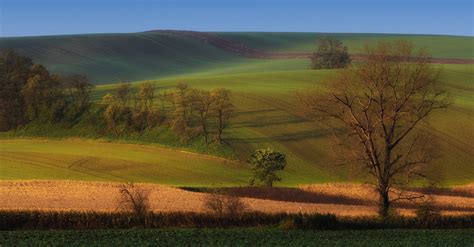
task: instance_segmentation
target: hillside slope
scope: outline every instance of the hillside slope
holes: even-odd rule
[[[335,70],[293,70],[276,72],[248,73],[214,76],[200,74],[196,75],[155,81],[158,90],[168,89],[183,81],[194,87],[205,89],[224,87],[232,90],[237,112],[237,116],[225,134],[226,140],[236,152],[242,161],[247,160],[248,156],[254,149],[270,147],[285,153],[289,164],[281,174],[283,179],[278,185],[293,186],[312,183],[353,181],[366,181],[360,173],[346,166],[337,165],[331,157],[339,150],[334,147],[326,126],[307,121],[296,114],[295,102],[292,96],[293,92],[319,86],[325,77],[332,74]],[[192,157],[184,153],[170,150],[163,154],[160,150],[143,146],[77,141],[36,141],[8,140],[0,140],[0,179],[52,179],[115,180],[116,176],[139,181],[164,183],[178,185],[193,185],[208,186],[220,184],[241,185],[246,182],[250,174],[247,165],[233,165],[229,163]],[[440,150],[431,170],[437,181],[444,185],[463,184],[472,182],[474,177],[474,152],[472,127],[474,122],[474,101],[471,96],[474,91],[472,83],[473,65],[438,65],[443,67],[445,73],[444,82],[452,96],[453,104],[449,109],[437,112],[431,118],[431,125],[422,127],[433,129],[437,137]],[[95,100],[99,100],[116,86],[111,84],[97,87],[93,95]],[[62,135],[60,131],[45,136]],[[76,164],[77,160],[80,165],[69,168],[69,164]],[[154,141],[160,144],[163,140],[158,139]]]
[[[76,139],[62,140],[15,139],[13,140],[0,140],[0,180],[9,179],[63,179],[97,181],[140,182],[148,182],[175,185],[200,186],[215,184],[222,186],[232,184],[244,184],[250,175],[246,166],[235,162],[215,157],[164,148],[131,144],[109,143]]]
[[[329,36],[334,37],[342,41],[348,47],[350,54],[357,54],[362,52],[362,49],[365,44],[374,44],[379,41],[390,41],[400,39],[404,39],[412,42],[416,47],[428,47],[434,58],[459,58],[470,59],[474,58],[474,48],[472,45],[474,41],[474,37],[462,36],[428,35],[394,34],[374,34],[352,33],[300,33],[258,32],[219,32],[213,33],[220,37],[240,43],[243,45],[267,52],[293,52],[293,53],[314,51],[318,40],[323,37]]]
[[[94,83],[99,83],[148,79],[205,70],[218,67],[225,63],[237,62],[242,59],[237,55],[225,51],[196,39],[177,34],[158,32],[145,32],[144,33],[114,34],[74,35],[7,38],[0,38],[0,50],[10,48],[14,49],[19,52],[32,58],[34,62],[44,64],[53,72],[63,74],[70,74],[77,73],[86,75],[91,78]]]
[[[377,40],[390,40],[402,38],[413,41],[417,46],[427,46],[432,52],[434,57],[472,59],[474,50],[472,46],[473,37],[447,36],[368,34],[336,34],[300,33],[206,33],[175,31],[152,31],[138,33],[110,34],[72,35],[29,37],[0,38],[0,50],[11,48],[30,57],[36,62],[46,65],[51,71],[61,74],[70,74],[77,73],[86,75],[96,84],[101,84],[122,81],[128,81],[154,79],[197,73],[219,74],[258,71],[263,72],[294,69],[305,69],[309,67],[305,60],[300,61],[296,67],[292,60],[286,66],[285,61],[270,61],[266,59],[254,59],[271,57],[282,58],[289,58],[285,54],[276,56],[262,56],[262,53],[287,53],[294,57],[306,59],[306,54],[316,48],[316,40],[326,35],[338,37],[349,47],[349,51],[354,54],[361,53],[360,49],[364,43],[373,43]],[[307,53],[297,57],[293,53]]]
[[[157,80],[156,85],[162,89],[172,87],[178,83],[184,81],[194,87],[205,89],[224,87],[232,90],[234,102],[237,108],[237,117],[226,133],[227,140],[243,161],[247,160],[248,156],[254,149],[259,148],[271,147],[285,153],[288,159],[288,165],[282,174],[283,180],[281,184],[288,185],[295,185],[305,183],[345,181],[356,181],[361,179],[361,174],[349,168],[336,165],[331,158],[336,152],[326,127],[303,119],[298,117],[294,99],[292,94],[296,91],[319,86],[326,77],[334,73],[334,70],[293,70],[291,71],[282,71],[211,76],[185,76],[180,78]],[[471,142],[474,137],[471,130],[474,122],[473,114],[474,110],[474,101],[471,96],[474,91],[472,83],[473,71],[473,65],[436,65],[443,68],[444,74],[443,81],[450,93],[454,104],[448,109],[433,114],[429,126],[423,127],[434,129],[440,148],[439,156],[432,167],[431,171],[439,182],[446,185],[472,182],[474,175],[474,147]],[[97,101],[106,93],[113,89],[114,85],[98,86],[94,96]]]
[[[257,148],[271,147],[288,155],[288,166],[282,174],[284,180],[279,185],[295,185],[305,183],[345,181],[360,181],[360,175],[345,167],[334,165],[329,157],[334,153],[326,127],[298,118],[292,95],[294,91],[319,86],[326,76],[333,74],[335,70],[307,70],[308,61],[300,59],[252,59],[239,56],[237,52],[226,51],[201,39],[174,32],[146,32],[134,34],[82,35],[41,37],[5,38],[0,39],[0,47],[15,46],[23,53],[31,53],[36,62],[50,63],[55,72],[82,73],[90,76],[98,82],[117,81],[119,76],[124,80],[159,78],[155,82],[158,90],[168,89],[183,81],[196,88],[209,89],[219,87],[231,88],[238,115],[224,136],[242,160],[246,160],[250,152]],[[126,173],[129,177],[138,181],[161,182],[171,184],[186,184],[211,185],[217,183],[240,185],[248,179],[248,166],[229,166],[224,163],[202,161],[197,166],[185,155],[176,155],[175,160],[164,164],[158,164],[160,152],[141,154],[146,151],[137,151],[133,160],[129,160],[130,151],[124,146],[112,143],[93,145],[72,142],[66,143],[52,141],[48,143],[36,142],[16,143],[0,140],[0,179],[31,178],[72,178],[94,180],[103,175],[112,176]],[[453,104],[449,109],[438,112],[432,116],[431,126],[423,126],[434,129],[439,141],[440,152],[432,171],[443,185],[459,184],[472,182],[474,177],[474,152],[472,127],[474,122],[473,79],[473,64],[461,65],[435,65],[444,68],[443,80],[452,96]],[[249,36],[258,36],[258,42],[250,38],[247,45],[271,52],[304,52],[305,42],[312,42],[314,37],[309,34],[261,33],[218,33],[234,42]],[[433,52],[448,57],[462,57],[466,54],[472,54],[472,37],[438,36],[452,40],[441,47],[436,40],[431,42]],[[62,169],[70,161],[86,159],[98,150],[110,156],[80,167],[81,171]],[[97,100],[114,88],[114,84],[98,86],[92,95]],[[363,35],[345,41],[349,46],[368,38]],[[140,159],[152,156],[157,160],[143,164]],[[390,34],[379,37],[394,38]],[[23,149],[28,143],[30,150]],[[39,155],[37,149],[44,149]],[[300,38],[289,40],[292,36]]]

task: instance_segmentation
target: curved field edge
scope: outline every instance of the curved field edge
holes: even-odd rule
[[[170,246],[185,245],[212,246],[247,246],[251,245],[258,246],[309,246],[317,244],[319,246],[428,246],[468,246],[474,243],[474,229],[450,230],[360,230],[338,231],[290,230],[263,228],[250,228],[246,229],[158,229],[102,230],[82,231],[0,231],[0,244],[11,245],[28,245],[33,243],[50,246],[79,245],[149,245]]]

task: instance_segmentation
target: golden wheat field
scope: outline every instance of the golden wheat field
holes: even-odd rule
[[[120,183],[100,182],[59,181],[37,180],[23,181],[0,181],[0,210],[37,210],[66,211],[70,210],[77,211],[111,211],[118,210],[119,193]],[[316,192],[320,195],[346,197],[354,199],[354,203],[339,204],[335,203],[309,203],[250,198],[246,197],[241,198],[249,211],[258,211],[268,213],[331,213],[341,216],[371,216],[377,214],[377,208],[374,200],[377,196],[369,185],[347,184],[322,184],[320,185],[307,185],[299,187],[304,191]],[[206,193],[193,192],[174,187],[152,184],[137,184],[150,192],[150,201],[151,207],[154,211],[171,212],[207,212],[203,204]],[[452,195],[448,192],[432,195],[438,206],[443,209],[442,213],[452,215],[474,213],[474,184],[450,189]],[[413,215],[413,207],[408,203],[399,206],[397,210],[401,215]]]

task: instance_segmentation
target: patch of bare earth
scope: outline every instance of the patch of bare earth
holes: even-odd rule
[[[117,210],[120,183],[104,182],[55,181],[33,180],[29,181],[0,181],[0,210],[41,210],[66,211],[70,210],[79,211],[113,211]],[[249,210],[270,213],[331,213],[341,216],[370,216],[378,214],[375,203],[366,203],[374,199],[376,195],[371,188],[363,185],[349,184],[328,184],[320,185],[301,186],[300,190],[324,197],[325,200],[306,201],[284,200],[272,198],[254,198],[250,195],[242,197],[243,202],[247,205]],[[138,184],[150,191],[150,201],[153,211],[170,212],[206,212],[203,202],[205,193],[194,192],[172,187],[153,184]],[[435,201],[447,209],[442,212],[451,215],[474,213],[474,196],[445,195],[434,195]],[[412,208],[406,206],[399,209],[400,213],[406,215],[414,214]],[[472,192],[473,185],[461,188]]]

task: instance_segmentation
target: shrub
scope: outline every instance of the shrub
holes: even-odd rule
[[[275,151],[269,148],[256,150],[250,157],[249,162],[251,166],[253,173],[253,177],[249,179],[249,184],[253,185],[256,183],[260,183],[266,186],[272,186],[275,181],[281,181],[281,178],[276,175],[276,171],[283,170],[286,165],[286,158],[285,154]]]
[[[204,201],[204,207],[210,211],[215,215],[220,216],[218,217],[226,216],[234,218],[242,214],[246,210],[247,206],[241,201],[240,197],[231,196],[224,194],[220,194],[215,190],[207,194]]]
[[[441,217],[441,213],[439,208],[437,206],[433,198],[427,198],[429,199],[424,200],[420,203],[419,204],[415,211],[416,217],[421,223],[426,225],[430,225],[435,222]]]
[[[135,217],[140,220],[145,219],[150,212],[149,195],[149,191],[141,187],[135,185],[130,183],[120,186],[120,197],[118,203],[118,207],[123,210],[127,211],[132,212]]]
[[[302,214],[298,217],[294,217],[294,225],[299,229],[335,229],[339,226],[338,221],[335,215],[333,214],[316,214],[310,215]]]

